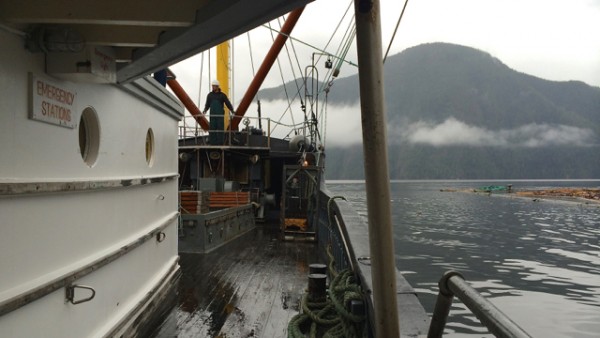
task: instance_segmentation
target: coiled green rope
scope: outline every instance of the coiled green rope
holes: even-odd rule
[[[337,338],[341,337],[352,338],[356,338],[361,337],[363,332],[365,319],[364,315],[356,315],[349,312],[345,306],[353,300],[363,301],[362,293],[351,270],[344,270],[337,275],[330,284],[329,293],[329,298],[324,302],[319,303],[311,302],[308,295],[303,296],[301,303],[303,312],[293,317],[288,326],[288,338],[305,338],[307,333],[309,337],[314,338],[321,334],[323,338]],[[301,328],[305,329],[309,327],[309,332],[304,333]]]

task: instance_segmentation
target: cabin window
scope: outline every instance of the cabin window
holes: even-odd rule
[[[146,133],[145,152],[146,160],[147,163],[150,168],[153,164],[154,158],[154,138],[153,131],[150,127]]]
[[[79,145],[82,158],[86,164],[90,167],[94,166],[98,158],[100,139],[100,128],[97,115],[94,109],[88,106],[82,113],[79,124]]]

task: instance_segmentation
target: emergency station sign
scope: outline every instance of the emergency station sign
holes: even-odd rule
[[[77,112],[76,107],[76,101],[77,93],[73,88],[67,84],[38,77],[30,73],[30,113],[29,119],[36,120],[73,129],[77,124],[76,116]]]

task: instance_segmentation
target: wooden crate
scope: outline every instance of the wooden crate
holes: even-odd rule
[[[226,208],[239,206],[249,204],[250,200],[249,192],[211,192],[209,199],[209,206],[211,209],[216,208]]]
[[[207,213],[209,210],[209,193],[200,191],[180,191],[180,212],[183,214],[198,214]]]

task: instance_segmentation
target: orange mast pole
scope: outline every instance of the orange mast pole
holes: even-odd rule
[[[256,75],[249,86],[247,91],[236,109],[230,128],[232,130],[237,130],[242,117],[244,116],[247,110],[275,61],[279,53],[283,47],[289,35],[293,29],[304,9],[304,7],[291,11],[283,26],[279,34],[276,38],[271,48],[267,54]]]
[[[196,105],[181,86],[176,79],[168,79],[167,84],[179,99],[192,115],[199,124],[204,131],[208,131],[210,129],[208,121],[205,116]]]

